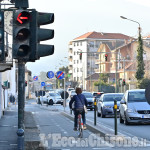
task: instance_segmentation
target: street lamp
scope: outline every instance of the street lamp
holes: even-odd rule
[[[141,30],[140,23],[134,20],[129,19],[123,16],[120,16],[120,18],[124,19],[137,23],[139,26],[138,31],[139,29],[139,34],[141,34]]]

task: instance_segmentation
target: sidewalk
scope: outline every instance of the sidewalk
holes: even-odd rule
[[[5,111],[3,116],[1,117],[0,122],[0,150],[17,150],[17,140],[18,136],[17,136],[16,132],[18,128],[18,106],[16,105],[10,104],[10,105]],[[34,120],[33,115],[29,112],[25,112],[25,127],[24,146],[26,150],[43,150],[43,148],[39,148],[40,140],[39,135],[39,131]]]
[[[0,120],[0,150],[16,150],[17,148],[17,136],[16,132],[18,128],[18,117],[17,106],[12,106],[14,107],[8,107],[7,110],[5,110],[4,114]]]

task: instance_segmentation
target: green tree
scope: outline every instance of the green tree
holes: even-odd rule
[[[144,78],[144,72],[145,74],[144,70],[144,66],[143,55],[143,50],[144,52],[143,47],[143,43],[142,38],[140,32],[139,33],[138,41],[137,56],[137,67],[136,76],[135,76],[139,83],[140,81],[140,80]]]
[[[150,79],[146,78],[144,78],[140,81],[139,86],[140,89],[145,89],[150,83]]]

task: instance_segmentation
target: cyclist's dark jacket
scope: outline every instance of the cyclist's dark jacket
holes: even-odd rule
[[[74,107],[75,109],[82,108],[85,106],[83,105],[87,106],[87,100],[83,94],[77,94],[79,95],[74,95],[70,102],[69,101],[69,105],[70,109],[72,109],[72,105],[74,101]],[[82,101],[82,102],[81,103],[81,101]]]

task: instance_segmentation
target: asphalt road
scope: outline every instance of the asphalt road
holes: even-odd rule
[[[110,144],[106,142],[104,142],[105,144],[100,147],[94,145],[94,146],[88,143],[88,147],[86,141],[90,136],[95,136],[88,130],[84,130],[84,137],[81,142],[77,140],[78,133],[74,131],[73,130],[73,121],[59,114],[61,113],[58,112],[65,111],[70,114],[70,111],[68,106],[64,109],[65,108],[61,105],[55,105],[51,106],[43,105],[36,104],[36,100],[31,100],[26,103],[25,109],[32,112],[33,113],[39,129],[41,134],[41,139],[43,139],[43,142],[47,147],[49,149],[53,147],[55,149],[86,149],[115,149],[112,144]],[[118,120],[118,131],[127,136],[132,137],[137,136],[135,137],[142,138],[148,140],[150,140],[149,132],[150,126],[150,125],[131,125],[127,126],[119,123],[119,118]],[[58,136],[60,136],[67,139],[71,137],[73,138],[73,143],[74,143],[73,147],[62,145],[64,146],[59,147],[54,141],[56,141],[52,138],[52,134],[61,134]],[[104,118],[97,117],[97,123],[103,124],[104,126],[109,128],[113,130],[114,124],[114,118],[110,117]],[[127,147],[123,148],[118,147],[116,148],[120,150],[127,149],[133,150],[131,149],[150,149],[150,145],[146,145],[149,146],[144,148],[145,147],[139,148],[140,147],[133,148],[135,147],[129,148]],[[93,120],[94,116],[94,111],[88,111],[87,118],[87,119],[92,120]],[[104,139],[101,139],[102,138],[96,136],[96,140],[100,138],[101,141]],[[81,144],[82,142],[83,146],[79,144]]]

